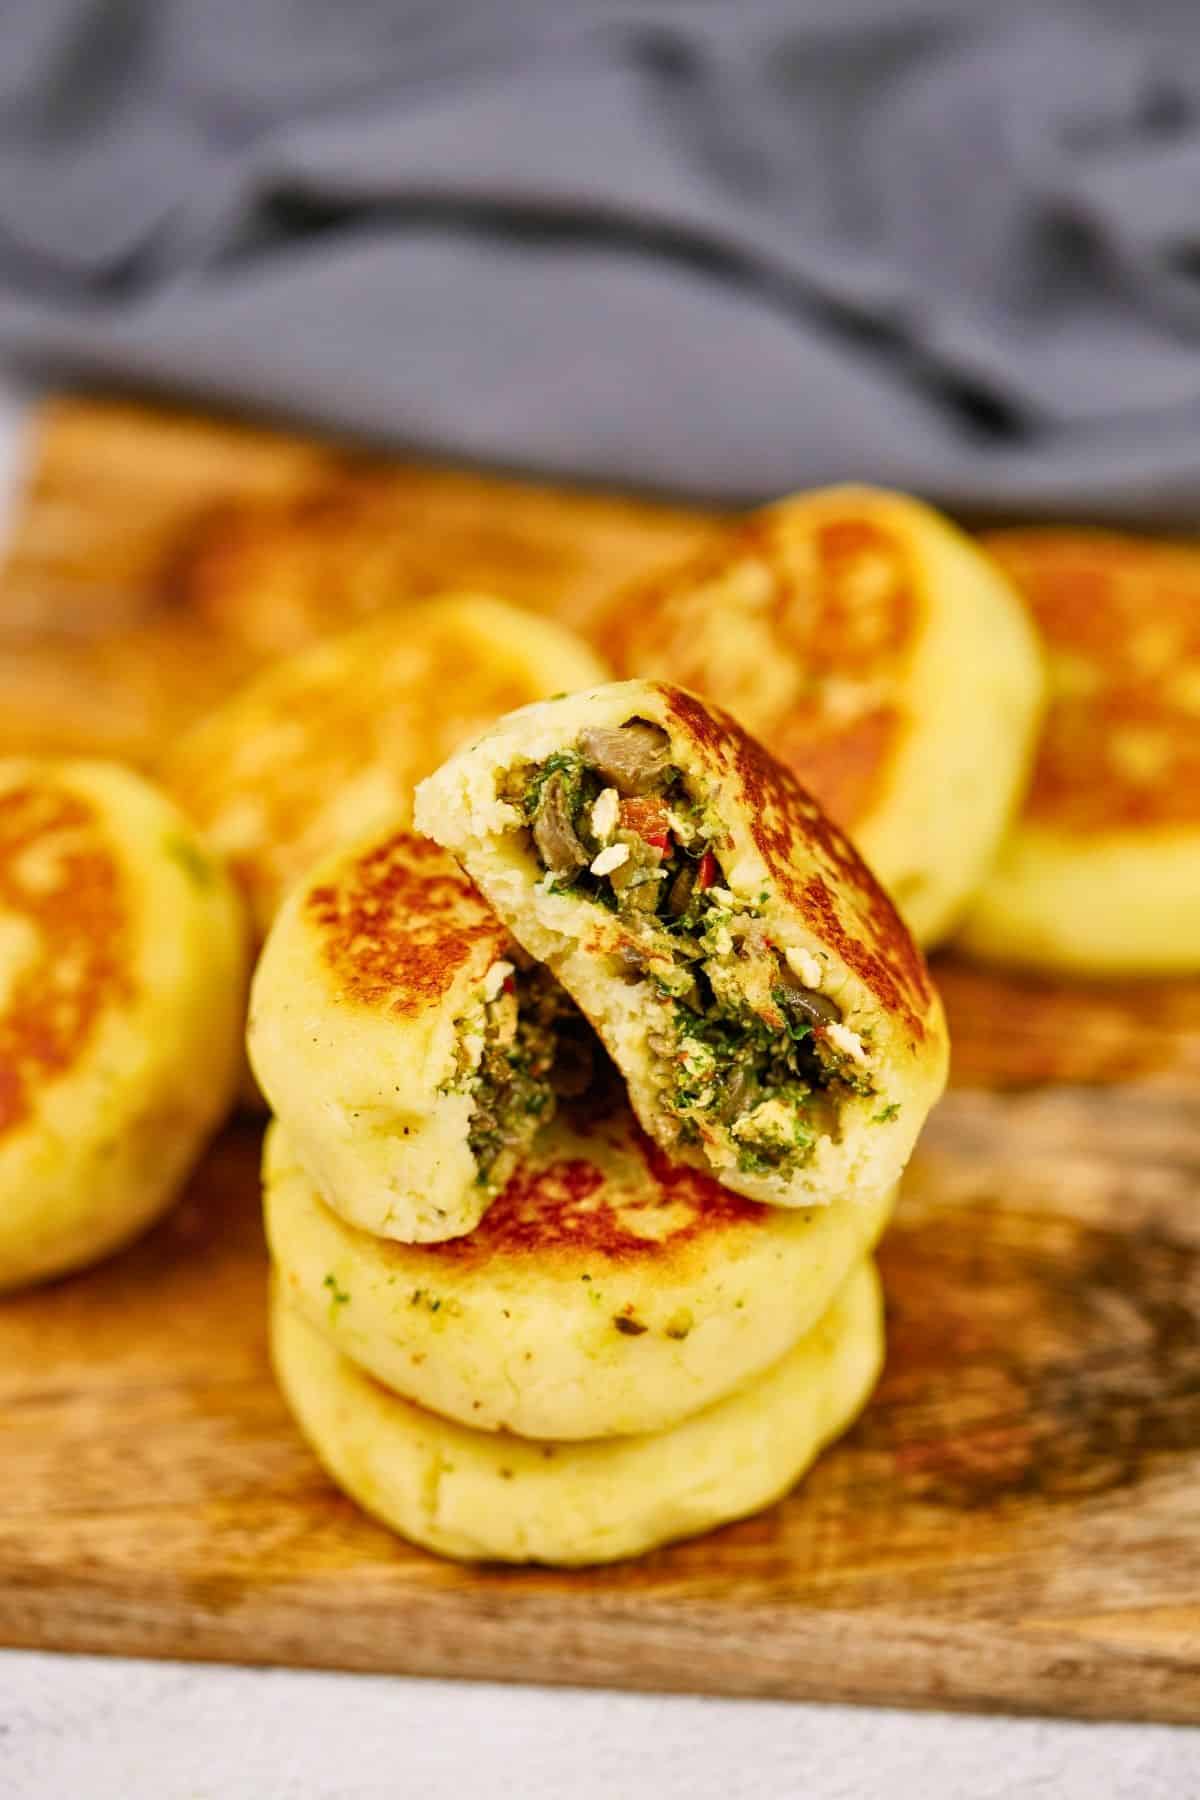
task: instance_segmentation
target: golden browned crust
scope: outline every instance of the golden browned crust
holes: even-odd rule
[[[345,863],[337,881],[315,885],[303,899],[307,919],[320,944],[321,953],[344,1001],[413,1018],[436,1006],[451,988],[458,973],[484,946],[497,958],[503,955],[509,939],[467,876],[440,847],[411,833],[396,832]]]
[[[780,897],[859,979],[885,1011],[903,1025],[914,1040],[923,1041],[934,994],[925,961],[893,905],[843,832],[827,817],[794,775],[721,709],[677,688],[656,683],[670,728],[683,734],[713,776],[734,775],[748,831]],[[806,850],[824,872],[800,873],[797,852]]]
[[[590,685],[604,668],[583,642],[546,620],[535,619],[485,595],[457,593],[387,615],[319,643],[267,671],[185,737],[163,764],[163,780],[230,867],[249,903],[257,934],[264,937],[286,892],[339,844],[357,841],[370,829],[410,824],[413,785],[455,749],[478,736],[499,715],[552,691]]]
[[[270,669],[180,744],[163,766],[167,785],[222,852],[261,922],[271,918],[282,890],[330,843],[311,844],[308,836],[336,795],[375,769],[384,770],[395,789],[397,817],[405,813],[409,789],[463,742],[479,734],[494,718],[545,693],[528,664],[497,641],[484,650],[456,613],[434,605],[399,612]]]
[[[1077,835],[1200,824],[1200,548],[1162,543],[1107,532],[1048,528],[990,533],[983,541],[1026,599],[1047,648],[1051,697],[1025,811],[1029,820]]]
[[[35,781],[0,792],[0,919],[31,927],[38,947],[13,980],[0,1015],[0,1136],[20,1125],[30,1115],[39,1089],[66,1076],[79,1064],[106,1010],[129,1002],[133,994],[128,907],[120,865],[94,808],[81,796],[48,782]]]
[[[563,1106],[565,1133],[553,1127],[526,1154],[522,1163],[476,1227],[467,1236],[416,1245],[377,1241],[378,1255],[412,1275],[415,1264],[428,1262],[431,1278],[447,1263],[470,1267],[503,1266],[519,1277],[521,1267],[543,1274],[550,1268],[580,1269],[580,1279],[598,1261],[608,1266],[664,1265],[718,1237],[765,1227],[773,1217],[771,1208],[732,1193],[700,1169],[674,1165],[640,1128],[614,1080]]]
[[[870,813],[908,722],[902,707],[892,698],[917,630],[920,610],[916,575],[901,536],[864,515],[851,494],[827,501],[823,514],[798,520],[786,504],[757,514],[682,564],[622,594],[600,628],[600,643],[621,674],[668,679],[719,699],[801,777],[831,815],[848,828]],[[742,629],[744,603],[770,648],[773,681],[739,680],[737,657],[726,657],[718,633],[723,621],[731,638]]]
[[[704,1171],[672,1164],[636,1123],[626,1104],[612,1103],[599,1118],[587,1119],[575,1107],[571,1122],[578,1133],[596,1140],[594,1156],[543,1160],[534,1153],[515,1174],[473,1234],[427,1247],[431,1255],[460,1262],[528,1259],[542,1264],[550,1253],[622,1263],[674,1255],[699,1240],[737,1227],[752,1228],[769,1219],[769,1208],[730,1192]]]

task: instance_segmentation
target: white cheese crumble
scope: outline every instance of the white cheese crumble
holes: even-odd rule
[[[498,960],[488,969],[483,981],[483,995],[486,1002],[496,998],[508,978],[515,973],[515,967],[510,961]]]
[[[785,951],[785,959],[789,968],[806,987],[812,990],[819,990],[823,977],[823,969],[817,957],[808,950],[798,947],[788,947]]]
[[[728,889],[724,887],[713,885],[707,891],[710,901],[723,908],[733,910],[738,903],[733,893]]]
[[[793,1114],[784,1102],[778,1098],[773,1098],[759,1104],[749,1113],[732,1125],[731,1130],[733,1137],[769,1138],[776,1135],[786,1136],[790,1134],[793,1124]]]
[[[597,876],[607,875],[623,865],[629,859],[630,851],[628,844],[612,844],[601,850],[590,865],[591,873]]]
[[[838,1050],[860,1064],[867,1062],[867,1053],[859,1035],[843,1024],[835,1021],[828,1024],[825,1028],[826,1037]]]
[[[607,787],[598,795],[591,808],[591,824],[594,835],[602,844],[606,844],[611,838],[619,820],[620,802],[617,790],[612,787]]]

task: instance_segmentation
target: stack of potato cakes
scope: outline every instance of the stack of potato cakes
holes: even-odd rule
[[[746,1514],[783,1494],[865,1403],[884,1355],[880,1297],[870,1252],[887,1219],[899,1170],[945,1077],[945,1025],[918,951],[862,862],[794,780],[724,715],[663,684],[626,682],[522,709],[448,763],[417,797],[422,835],[392,829],[335,855],[290,894],[270,934],[255,982],[249,1036],[254,1071],[275,1112],[263,1177],[274,1277],[272,1338],[278,1376],[298,1421],[333,1477],[372,1513],[411,1539],[449,1555],[582,1565],[628,1555]],[[634,862],[639,882],[612,880]]]

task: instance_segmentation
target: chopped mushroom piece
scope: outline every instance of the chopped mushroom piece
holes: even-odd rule
[[[841,1022],[841,1009],[827,996],[800,984],[786,964],[778,970],[778,991],[783,1005],[788,1010],[801,1015],[818,1025],[830,1025]]]
[[[587,866],[590,859],[574,828],[565,778],[559,771],[548,776],[543,786],[540,804],[533,826],[533,836],[546,866],[556,876],[570,875]]]
[[[667,904],[668,913],[675,918],[681,917],[688,909],[696,884],[699,870],[696,862],[684,860],[670,887]]]
[[[670,765],[669,736],[659,727],[642,720],[633,720],[620,727],[608,728],[593,727],[581,733],[577,744],[581,753],[602,778],[611,783],[623,795],[645,794],[662,785]]]

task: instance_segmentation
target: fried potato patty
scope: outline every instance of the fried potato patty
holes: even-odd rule
[[[174,805],[126,769],[98,762],[19,758],[0,761],[0,1290],[81,1268],[131,1239],[163,1212],[230,1103],[240,1059],[240,1030],[245,988],[245,945],[242,912],[225,874]]]
[[[1020,799],[1032,756],[1044,682],[1035,637],[1008,581],[979,549],[934,510],[902,495],[863,487],[845,487],[797,495],[730,527],[685,562],[619,596],[599,630],[599,641],[620,674],[664,679],[695,690],[725,707],[791,769],[854,840],[923,944],[944,937],[983,878]]]
[[[611,1562],[740,1518],[780,1498],[860,1412],[876,1380],[883,1360],[882,1305],[877,1275],[869,1259],[854,1270],[824,1316],[792,1350],[742,1390],[662,1433],[559,1444],[471,1430],[400,1399],[354,1365],[275,1291],[271,1323],[274,1366],[287,1402],[314,1451],[337,1484],[381,1522],[420,1545],[447,1556],[575,1566]]]
[[[891,1211],[891,1196],[869,1205],[797,1211],[766,1207],[733,1194],[697,1168],[672,1166],[637,1126],[622,1095],[613,1086],[564,1105],[472,1234],[439,1244],[403,1245],[356,1231],[322,1202],[277,1125],[270,1134],[263,1168],[267,1234],[282,1295],[335,1346],[389,1388],[431,1411],[482,1430],[561,1440],[650,1432],[669,1427],[745,1384],[784,1354],[823,1314],[854,1263],[873,1247]]]
[[[185,735],[163,764],[163,781],[229,865],[249,902],[259,939],[263,938],[285,893],[320,857],[382,824],[409,822],[414,783],[501,714],[534,699],[592,684],[607,673],[595,654],[564,627],[486,596],[459,593],[412,605],[313,646],[270,668]]]
[[[882,1193],[894,1184],[946,1076],[947,1042],[943,1014],[920,952],[860,856],[791,773],[718,708],[663,682],[629,681],[534,705],[509,716],[418,788],[417,824],[455,853],[523,949],[549,968],[588,1017],[625,1079],[641,1126],[674,1158],[711,1170],[723,1184],[750,1198],[797,1207]]]
[[[1043,640],[1050,670],[1051,699],[1025,808],[963,922],[959,940],[971,951],[995,961],[1084,974],[1171,974],[1200,969],[1200,549],[1106,532],[1046,528],[991,533],[984,542],[1024,595]]]
[[[507,931],[457,864],[435,844],[410,832],[390,831],[332,856],[291,892],[270,934],[253,981],[247,1042],[254,1073],[316,1188],[348,1221],[376,1234],[409,1242],[434,1241],[471,1231],[552,1109],[570,1061],[586,1079],[586,1026],[556,982],[517,956]]]

